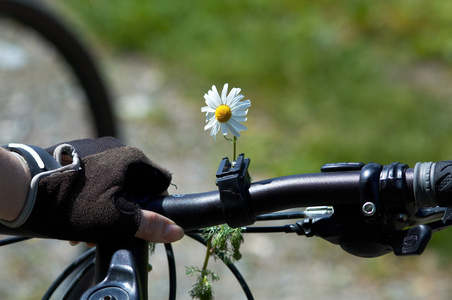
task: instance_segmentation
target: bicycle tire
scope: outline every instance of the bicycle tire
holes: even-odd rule
[[[89,137],[112,136],[118,136],[116,121],[112,107],[112,101],[110,93],[93,55],[77,34],[68,27],[51,8],[38,1],[16,0],[0,0],[0,121],[10,118],[11,127],[8,122],[1,123],[2,131],[1,142],[21,142],[43,146],[48,146],[64,140]],[[62,71],[55,72],[55,76],[68,76],[68,88],[77,95],[72,98],[83,110],[85,124],[76,123],[77,127],[89,127],[88,131],[73,132],[79,129],[70,128],[60,129],[65,127],[65,120],[68,116],[57,117],[51,114],[47,116],[28,116],[24,113],[20,114],[18,119],[16,114],[10,112],[9,108],[20,109],[29,113],[35,113],[35,107],[40,98],[33,95],[33,91],[26,91],[30,87],[23,83],[24,79],[22,74],[29,70],[30,66],[24,68],[23,72],[2,71],[2,66],[1,56],[4,45],[11,47],[16,45],[5,38],[15,34],[13,42],[17,40],[21,41],[31,37],[32,41],[27,44],[35,44],[50,53],[44,53],[51,63],[56,64],[55,68]],[[10,85],[12,81],[31,99],[31,108],[23,110],[23,103],[14,98],[8,99],[11,91]],[[57,97],[56,105],[66,106],[64,97]],[[8,131],[17,132],[21,130],[29,134],[3,134]],[[37,77],[35,85],[42,84],[46,80]],[[51,130],[61,131],[61,136],[53,136]],[[49,117],[54,119],[40,127]],[[13,242],[17,239],[13,238],[3,243]],[[31,119],[32,121],[20,119],[23,117]],[[17,130],[11,130],[13,126],[17,126]],[[36,130],[43,132],[35,135]],[[38,73],[32,76],[44,76]],[[9,76],[12,80],[3,80]],[[25,131],[21,124],[26,124]],[[66,84],[66,79],[60,80]],[[45,90],[47,86],[40,87]],[[43,104],[45,110],[47,104]],[[8,32],[9,28],[14,30]],[[17,47],[12,50],[21,49]],[[56,128],[46,128],[51,126]]]
[[[78,277],[73,285],[76,285],[87,271],[88,270],[93,267],[95,254],[94,249],[90,249],[84,253],[72,263],[55,279],[46,292],[43,296],[42,300],[50,299],[57,289],[62,285],[64,281],[71,277],[73,273],[75,273],[81,267],[82,271],[79,279]],[[74,287],[70,286],[68,293],[70,293]],[[62,298],[66,300],[66,297]]]
[[[47,8],[35,1],[13,0],[0,0],[0,18],[8,18],[35,32],[39,38],[55,48],[57,53],[63,62],[68,65],[80,87],[84,91],[91,116],[91,120],[95,127],[96,136],[117,136],[117,128],[115,119],[111,105],[111,99],[110,94],[95,62],[92,54],[76,35]]]

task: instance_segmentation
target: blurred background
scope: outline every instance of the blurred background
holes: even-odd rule
[[[205,119],[200,109],[204,104],[203,96],[214,84],[220,89],[226,81],[230,87],[240,87],[244,96],[252,101],[246,130],[238,141],[238,151],[251,158],[251,174],[254,180],[300,173],[317,172],[324,163],[350,161],[375,162],[386,164],[397,161],[413,165],[419,161],[447,160],[452,158],[452,71],[452,3],[445,1],[294,1],[237,1],[85,0],[47,0],[46,4],[63,18],[92,49],[112,92],[119,128],[119,137],[127,143],[141,148],[153,159],[173,172],[177,190],[173,188],[170,193],[189,193],[216,189],[214,174],[221,158],[232,155],[232,146],[219,137],[216,142],[203,129]],[[245,236],[244,259],[239,265],[257,299],[279,298],[284,299],[427,299],[449,299],[452,233],[446,230],[435,235],[425,253],[418,257],[400,258],[390,254],[376,259],[360,259],[345,253],[338,247],[317,239],[282,235]],[[30,99],[0,100],[2,129],[1,142],[6,143],[14,139],[45,146],[65,140],[94,135],[83,103],[58,93],[38,99],[39,86],[34,88]],[[46,251],[54,247],[63,261],[75,250],[58,242],[29,242],[35,249],[15,278],[28,278],[36,286],[14,297],[9,294],[14,281],[0,288],[2,298],[36,299],[49,280],[38,274]],[[191,282],[184,277],[183,265],[201,264],[203,256],[202,248],[187,239],[175,244],[176,258],[183,257],[179,271],[180,299],[187,299]],[[245,299],[234,279],[219,265],[220,280],[214,287],[218,299]],[[161,278],[156,275],[150,289],[163,294],[154,299],[165,299],[165,275]],[[162,251],[153,262],[155,273],[166,264]],[[0,86],[12,86],[10,74],[0,81]],[[37,77],[48,77],[45,72],[36,67]],[[4,261],[2,269],[14,267]],[[18,250],[8,250],[18,256]]]

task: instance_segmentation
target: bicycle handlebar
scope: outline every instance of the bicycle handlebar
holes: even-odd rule
[[[249,188],[249,196],[247,205],[250,213],[249,219],[253,220],[259,215],[291,208],[310,206],[351,204],[356,202],[359,197],[358,185],[360,174],[359,170],[351,172],[325,173],[304,174],[275,178],[252,183]],[[172,195],[155,198],[142,205],[143,209],[150,210],[166,216],[173,220],[187,231],[226,223],[225,213],[222,208],[220,191],[213,191],[204,193],[180,195]]]
[[[292,175],[250,183],[248,172],[249,160],[241,154],[235,164],[224,157],[216,174],[219,191],[194,194],[168,196],[142,199],[138,201],[143,209],[150,210],[168,217],[181,226],[187,232],[207,227],[226,223],[233,227],[241,227],[253,224],[258,216],[287,209],[314,206],[332,206],[335,212],[330,216],[314,217],[298,222],[291,227],[296,234],[309,236],[316,235],[341,246],[353,254],[361,256],[375,256],[392,249],[397,254],[420,254],[424,246],[408,251],[403,244],[408,236],[405,228],[422,225],[433,220],[428,230],[418,229],[425,236],[421,239],[429,240],[431,232],[452,225],[452,209],[423,209],[427,207],[445,207],[452,206],[452,161],[442,161],[435,163],[418,163],[413,170],[404,164],[396,163],[384,166],[374,163],[341,163],[324,165],[319,173]],[[21,230],[0,226],[0,233],[33,237],[45,237]],[[375,252],[367,248],[382,248]],[[442,221],[436,219],[443,214]],[[367,246],[362,246],[363,240]],[[374,245],[369,247],[368,242]]]
[[[249,196],[246,205],[250,214],[249,219],[254,220],[259,215],[291,208],[328,205],[330,206],[359,204],[362,199],[366,184],[371,181],[363,177],[375,176],[364,174],[370,171],[364,169],[369,165],[360,164],[359,171],[354,163],[350,170],[343,164],[329,164],[322,167],[322,173],[302,174],[275,178],[252,183],[249,187]],[[383,167],[376,164],[372,164],[377,170],[377,182],[368,184],[377,184],[379,198],[384,194],[390,198],[394,198],[394,193],[401,198],[390,200],[394,203],[386,203],[390,207],[398,206],[402,204],[412,211],[409,206],[421,207],[452,206],[452,161],[441,161],[436,163],[419,163],[412,169],[398,163]],[[174,195],[159,197],[148,201],[142,208],[153,211],[169,217],[188,231],[205,227],[226,223],[225,213],[222,208],[221,199],[219,190],[205,193]],[[400,174],[393,174],[398,170]],[[395,171],[394,168],[402,168]]]
[[[234,167],[225,157],[217,173],[219,191],[185,195],[171,195],[148,200],[142,207],[167,216],[188,231],[226,223],[233,227],[251,225],[261,215],[287,209],[314,206],[333,206],[335,211],[333,216],[317,217],[298,222],[291,227],[293,231],[306,236],[317,235],[335,244],[339,244],[346,251],[357,256],[370,257],[378,256],[393,251],[397,255],[422,254],[433,232],[452,225],[452,209],[431,209],[438,206],[447,207],[452,203],[452,161],[443,161],[435,163],[418,163],[413,170],[404,164],[396,163],[384,166],[374,163],[350,163],[328,164],[323,166],[320,173],[293,175],[250,183],[247,171],[249,162],[241,156]],[[428,226],[424,224],[430,222]]]

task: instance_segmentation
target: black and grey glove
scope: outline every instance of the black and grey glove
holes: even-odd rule
[[[27,161],[32,177],[29,193],[24,209],[15,221],[0,220],[2,224],[56,239],[120,244],[127,243],[137,231],[141,218],[140,206],[133,199],[144,199],[149,196],[160,194],[166,190],[171,181],[171,174],[148,159],[141,150],[124,145],[115,138],[105,138],[80,140],[64,143],[44,150],[37,147],[18,144],[10,144],[6,148],[21,155]],[[68,157],[70,164],[64,164]]]

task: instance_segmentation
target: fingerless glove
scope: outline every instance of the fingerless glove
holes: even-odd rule
[[[166,190],[171,181],[170,173],[147,158],[141,150],[123,144],[114,138],[107,138],[80,140],[68,142],[43,150],[39,148],[20,145],[10,145],[7,149],[17,152],[25,158],[32,173],[32,180],[28,197],[24,209],[19,217],[12,222],[2,221],[3,224],[12,227],[19,227],[24,230],[37,233],[51,238],[99,243],[124,244],[131,240],[137,231],[141,218],[140,201],[144,201],[150,196],[160,194]],[[64,161],[69,158],[70,164],[65,166]]]

